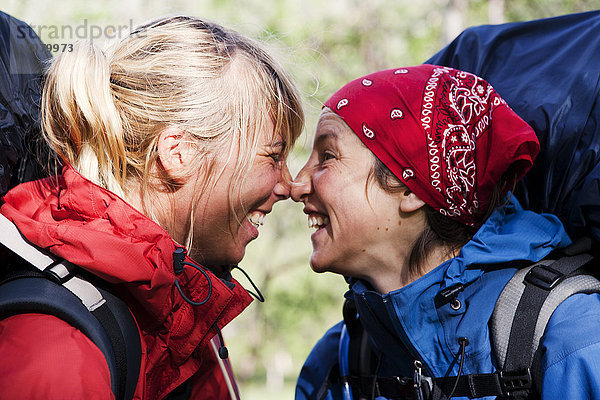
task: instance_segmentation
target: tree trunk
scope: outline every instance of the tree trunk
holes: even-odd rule
[[[501,24],[505,22],[504,11],[505,4],[505,0],[488,0],[488,20],[490,24]]]
[[[444,32],[443,39],[445,44],[450,42],[464,30],[464,17],[468,4],[468,0],[449,0],[445,11],[444,22]]]

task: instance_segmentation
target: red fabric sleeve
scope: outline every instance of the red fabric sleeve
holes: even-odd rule
[[[49,315],[35,314],[21,314],[0,321],[0,398],[4,400],[26,399],[35,400],[76,399],[100,399],[105,400],[114,399],[110,386],[110,375],[107,364],[101,351],[81,332],[60,319]]]

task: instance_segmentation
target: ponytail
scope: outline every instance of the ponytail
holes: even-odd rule
[[[180,224],[175,218],[175,188],[169,176],[161,172],[157,149],[158,136],[167,127],[176,127],[185,132],[198,155],[185,172],[196,179],[197,189],[190,204],[189,231],[181,243],[191,248],[196,209],[201,197],[207,195],[221,172],[215,167],[217,154],[236,158],[232,181],[228,182],[232,208],[235,194],[252,167],[265,117],[270,117],[275,127],[272,139],[280,135],[285,145],[283,151],[287,153],[300,134],[303,124],[301,99],[290,78],[259,44],[219,25],[193,17],[175,16],[156,20],[138,28],[125,38],[112,44],[103,52],[90,43],[76,43],[72,52],[64,53],[54,61],[48,72],[42,100],[42,120],[46,139],[62,160],[71,164],[86,178],[136,204],[142,212],[171,232]],[[157,209],[154,202],[156,193],[167,193],[173,200],[172,210]],[[172,217],[170,222],[158,217],[170,213]],[[239,154],[232,153],[237,146]]]
[[[123,126],[120,116],[115,106],[110,86],[110,69],[105,54],[92,43],[79,42],[74,45],[72,52],[62,53],[52,64],[48,72],[45,91],[42,100],[42,120],[45,136],[60,158],[71,164],[84,176],[94,182],[118,194],[123,196],[126,173],[126,156]]]

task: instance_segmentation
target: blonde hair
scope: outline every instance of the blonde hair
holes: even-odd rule
[[[149,215],[146,205],[153,189],[174,191],[173,183],[163,176],[150,176],[157,161],[157,137],[165,127],[175,126],[184,131],[197,146],[200,158],[207,162],[209,179],[202,181],[198,199],[219,174],[213,167],[216,153],[231,150],[233,142],[239,145],[239,154],[229,190],[232,206],[234,188],[242,183],[253,163],[265,117],[270,117],[275,127],[273,140],[280,134],[285,142],[284,152],[285,156],[300,134],[303,126],[303,114],[300,97],[290,78],[276,61],[256,42],[216,24],[192,17],[176,16],[157,20],[142,26],[104,52],[91,43],[83,42],[76,43],[72,52],[65,52],[50,65],[42,98],[42,119],[45,137],[61,159],[73,165],[83,176],[121,196],[127,192],[132,179],[141,187],[143,211]],[[184,244],[191,246],[195,208],[193,206],[188,236]],[[158,177],[162,188],[148,187]]]

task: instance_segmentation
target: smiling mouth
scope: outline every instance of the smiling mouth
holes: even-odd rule
[[[264,225],[266,214],[260,211],[253,211],[249,213],[248,213],[247,217],[248,221],[258,229],[260,225],[261,226]]]
[[[312,213],[308,215],[308,227],[311,228],[320,229],[328,225],[329,225],[330,221],[328,216],[323,215],[314,213]]]

